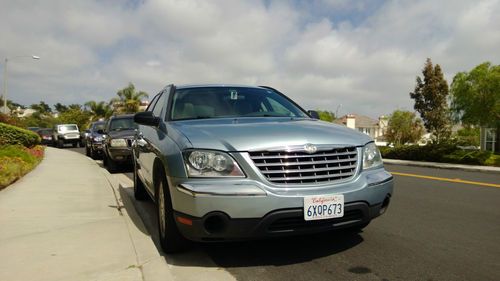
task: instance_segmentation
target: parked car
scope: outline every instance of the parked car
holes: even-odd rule
[[[54,146],[56,146],[60,148],[64,147],[65,144],[72,144],[73,147],[77,147],[80,141],[80,134],[78,126],[75,124],[59,124],[54,126],[53,138]]]
[[[40,136],[42,146],[43,145],[53,145],[53,129],[49,128],[45,128],[41,129],[39,129],[35,132]]]
[[[132,154],[131,147],[137,126],[134,122],[134,114],[129,114],[125,115],[112,116],[107,123],[105,129],[104,142],[103,151],[104,149],[103,161],[108,171],[115,172],[120,166],[132,164]]]
[[[170,85],[154,97],[145,112],[137,113],[133,119],[139,124],[133,148],[134,179],[134,197],[140,200],[149,196],[156,202],[159,234],[162,249],[166,252],[182,251],[188,241],[223,241],[315,233],[340,228],[362,229],[373,219],[386,211],[393,192],[393,176],[384,169],[380,153],[369,136],[343,126],[317,120],[318,112],[307,112],[279,91],[269,87],[211,85],[183,86]]]
[[[97,158],[102,156],[103,152],[103,145],[104,137],[103,137],[106,124],[106,121],[97,121],[99,122],[94,122],[90,125],[86,136],[83,141],[86,149],[86,155],[93,159],[97,159]]]
[[[38,127],[27,127],[27,130],[29,130],[33,132],[36,132],[41,129]]]

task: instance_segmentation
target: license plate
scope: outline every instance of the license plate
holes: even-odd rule
[[[344,195],[322,195],[320,196],[308,196],[304,197],[304,218],[306,221],[313,220],[318,220],[334,218],[343,217],[344,215]]]

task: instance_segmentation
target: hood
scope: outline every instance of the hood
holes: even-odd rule
[[[226,118],[224,119],[211,119],[179,121],[172,124],[173,128],[186,137],[191,144],[193,148],[200,148],[231,151],[243,151],[260,150],[273,147],[278,147],[296,145],[303,145],[307,143],[311,143],[317,145],[328,144],[361,146],[373,140],[369,136],[343,126],[317,120],[311,119],[271,118],[244,118],[236,119]],[[186,148],[182,144],[177,141],[182,148]]]
[[[123,138],[130,139],[134,138],[134,137],[136,133],[135,129],[131,129],[127,130],[113,131],[108,132],[108,136],[115,139],[118,138]]]

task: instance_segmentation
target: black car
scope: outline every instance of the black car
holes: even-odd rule
[[[136,132],[137,126],[134,120],[134,115],[130,114],[131,115],[125,115],[113,116],[107,123],[104,132],[104,142],[103,151],[104,149],[103,161],[108,171],[113,172],[117,170],[119,166],[130,165],[132,164],[132,153],[131,146]]]
[[[86,155],[93,159],[97,159],[99,157],[103,155],[103,145],[104,137],[103,137],[106,124],[105,120],[91,123],[89,129],[85,132],[87,133],[84,139],[83,138],[83,143],[86,149]]]
[[[41,144],[44,145],[52,145],[53,143],[53,129],[49,128],[42,128],[44,129],[39,129],[35,132],[40,136],[41,140]]]

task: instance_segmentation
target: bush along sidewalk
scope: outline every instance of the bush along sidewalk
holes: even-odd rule
[[[2,189],[14,182],[35,168],[41,161],[44,155],[44,147],[39,145],[40,139],[36,133],[14,126],[2,123],[0,123],[0,189]]]
[[[393,147],[379,147],[383,158],[392,159],[432,162],[457,164],[480,165],[484,165],[500,167],[500,155],[495,155],[488,151],[472,150],[463,150],[453,144],[431,144],[424,146],[412,145]]]

